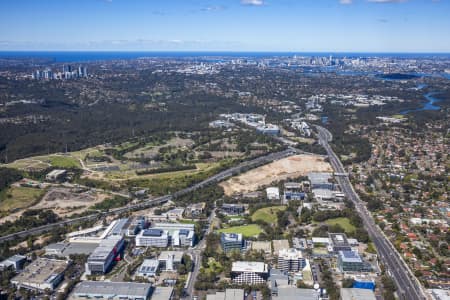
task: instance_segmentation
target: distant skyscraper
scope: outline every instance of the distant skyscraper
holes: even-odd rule
[[[33,78],[37,80],[39,80],[41,77],[40,71],[39,70],[35,70],[37,71],[33,72]]]
[[[63,65],[63,73],[72,72],[72,66],[70,65]]]
[[[46,79],[53,79],[53,74],[51,70],[52,69],[45,69],[43,72],[43,78]]]

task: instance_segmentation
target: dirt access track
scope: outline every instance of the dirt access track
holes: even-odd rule
[[[266,186],[275,181],[284,180],[288,178],[293,178],[306,175],[311,172],[332,172],[332,168],[330,164],[324,160],[324,157],[316,155],[307,155],[303,154],[288,157],[271,163],[254,169],[235,177],[233,177],[226,181],[220,184],[224,189],[225,194],[228,196],[235,194],[250,192],[258,190],[262,186]]]

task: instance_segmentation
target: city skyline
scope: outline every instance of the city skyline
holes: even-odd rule
[[[61,2],[52,0],[40,1],[21,0],[0,2],[0,27],[10,29],[0,34],[0,51],[26,50],[43,51],[193,51],[213,51],[350,52],[414,52],[441,53],[450,52],[450,40],[448,32],[450,21],[446,16],[450,8],[450,2],[443,0],[330,0],[323,1],[261,0],[232,0],[162,1],[86,0]]]

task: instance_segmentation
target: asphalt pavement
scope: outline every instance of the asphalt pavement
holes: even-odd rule
[[[400,299],[405,300],[419,300],[428,299],[420,283],[409,268],[399,253],[389,240],[375,223],[370,213],[353,188],[348,176],[337,176],[337,181],[347,198],[353,202],[356,210],[362,219],[364,225],[377,249],[380,259],[384,264],[388,270],[388,274],[392,277],[397,287],[397,292]],[[345,170],[341,162],[328,143],[332,140],[332,134],[326,129],[320,126],[316,126],[319,138],[319,143],[326,149],[330,163],[336,173],[345,174]]]

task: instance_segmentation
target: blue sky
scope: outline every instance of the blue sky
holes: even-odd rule
[[[198,50],[213,51],[299,51],[368,52],[450,52],[450,0],[0,0],[0,50],[142,50],[151,51],[174,50],[194,51]]]

